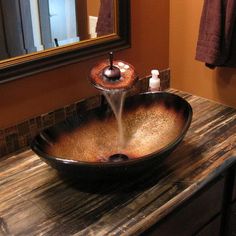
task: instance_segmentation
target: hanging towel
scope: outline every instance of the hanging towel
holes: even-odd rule
[[[205,62],[208,67],[213,68],[216,66],[221,66],[236,67],[236,0],[205,0],[204,2],[200,25],[199,33],[196,51],[196,58],[197,60]]]
[[[106,35],[110,34],[114,32],[114,13],[113,4],[113,0],[100,0],[100,7],[98,19],[96,29],[97,35],[100,36]]]

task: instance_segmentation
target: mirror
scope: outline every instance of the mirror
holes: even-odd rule
[[[60,66],[76,62],[106,53],[111,50],[118,50],[126,48],[130,46],[130,39],[129,35],[130,23],[130,1],[126,0],[7,0],[9,1],[0,0],[0,83],[9,81],[44,71],[56,68]]]

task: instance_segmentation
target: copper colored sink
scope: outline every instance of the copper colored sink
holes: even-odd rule
[[[174,150],[181,141],[186,133],[190,125],[192,117],[192,109],[188,102],[177,95],[165,92],[158,92],[156,93],[146,93],[133,96],[126,99],[123,114],[123,124],[125,132],[125,145],[123,149],[119,151],[118,144],[118,132],[116,120],[113,114],[107,105],[92,110],[86,113],[45,130],[35,137],[31,146],[34,152],[40,156],[43,160],[53,167],[61,171],[90,179],[107,178],[111,178],[123,176],[140,174],[144,171],[147,171],[166,157],[170,152]]]

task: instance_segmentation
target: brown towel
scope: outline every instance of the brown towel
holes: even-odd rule
[[[97,35],[100,36],[110,34],[114,32],[114,13],[113,4],[113,0],[100,0],[100,7],[98,19],[96,29]]]
[[[216,66],[223,66],[236,67],[236,0],[205,0],[204,3],[201,19],[198,39],[196,53],[196,59],[205,62],[208,67],[213,68]]]

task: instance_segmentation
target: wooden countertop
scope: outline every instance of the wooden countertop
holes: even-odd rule
[[[131,182],[127,179],[127,183],[115,183],[108,186],[102,183],[95,189],[88,189],[78,181],[66,180],[60,178],[55,171],[43,162],[29,150],[20,154],[0,160],[0,235],[69,235],[73,234],[80,235],[135,235],[142,232],[162,218],[206,184],[222,170],[228,168],[236,159],[232,157],[236,147],[236,110],[199,97],[176,91],[169,90],[187,99],[193,108],[193,120],[187,135],[178,147],[152,174],[146,173]]]

